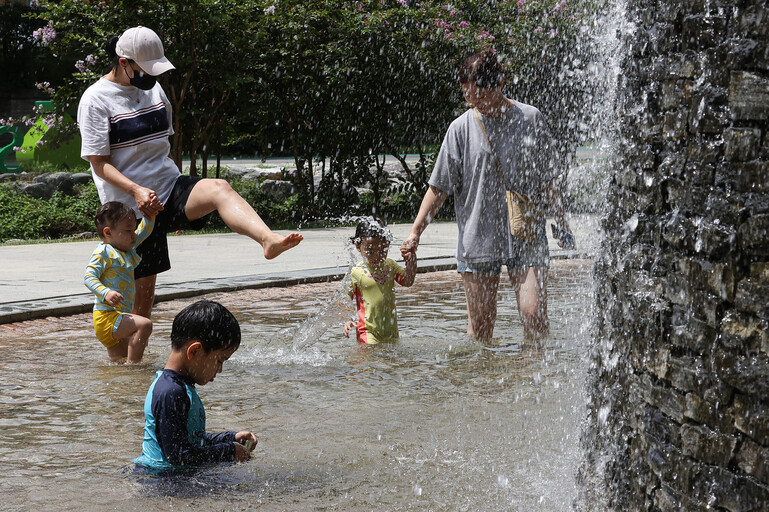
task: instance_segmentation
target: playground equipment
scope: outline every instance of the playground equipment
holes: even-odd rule
[[[64,142],[55,146],[52,142],[59,137],[61,130],[58,125],[49,126],[45,118],[54,111],[54,104],[49,101],[37,101],[34,106],[38,116],[33,126],[22,136],[22,130],[14,126],[0,127],[0,136],[10,133],[12,137],[11,143],[0,148],[0,173],[20,172],[25,165],[30,168],[32,163],[48,162],[54,165],[72,168],[82,164],[79,154],[81,142],[79,134],[74,135]],[[15,146],[20,148],[15,154],[16,164],[6,163],[6,158],[14,153]],[[61,125],[71,124],[75,122],[69,114],[64,114]]]

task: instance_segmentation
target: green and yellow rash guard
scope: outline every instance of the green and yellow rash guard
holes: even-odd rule
[[[350,296],[355,299],[357,315],[356,329],[357,341],[362,344],[373,344],[397,340],[398,336],[397,315],[395,303],[394,283],[402,284],[406,270],[393,260],[389,258],[376,267],[370,267],[364,260],[352,268],[349,289]]]
[[[116,310],[121,312],[130,313],[133,307],[135,290],[134,270],[141,260],[135,248],[150,235],[154,226],[154,220],[143,219],[139,224],[136,230],[137,238],[130,251],[124,252],[115,248],[111,245],[101,242],[93,252],[85,272],[84,281],[85,286],[95,295],[94,310]],[[119,291],[123,296],[123,300],[116,308],[104,302],[106,295],[110,290]]]

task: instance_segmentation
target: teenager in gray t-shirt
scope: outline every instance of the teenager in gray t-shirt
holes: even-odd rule
[[[423,201],[405,245],[418,244],[420,236],[449,194],[454,194],[458,233],[457,252],[458,270],[462,275],[468,302],[468,333],[486,341],[491,338],[496,317],[497,292],[502,264],[506,266],[516,293],[518,307],[527,336],[545,335],[548,331],[546,282],[549,259],[544,217],[538,220],[536,241],[529,243],[510,235],[505,186],[535,199],[541,212],[549,206],[561,231],[572,236],[563,211],[563,200],[556,179],[562,171],[546,122],[540,112],[534,107],[506,98],[502,90],[504,76],[494,52],[486,51],[468,58],[460,70],[460,80],[465,98],[477,111],[470,109],[453,121],[446,134]],[[494,153],[501,163],[504,181],[500,176]],[[569,242],[562,239],[558,242],[563,246]]]

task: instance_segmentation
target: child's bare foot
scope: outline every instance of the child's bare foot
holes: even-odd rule
[[[285,236],[273,232],[271,238],[263,244],[264,253],[265,259],[273,259],[285,251],[294,247],[300,243],[303,239],[303,235],[296,233],[292,233],[284,237]]]

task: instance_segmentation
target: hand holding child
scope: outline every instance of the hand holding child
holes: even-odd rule
[[[117,307],[123,300],[124,298],[122,294],[114,290],[111,290],[107,292],[104,300],[107,304],[113,307]]]
[[[419,243],[419,237],[415,235],[409,235],[409,236],[400,247],[401,254],[405,261],[407,253],[415,254]]]
[[[345,336],[349,338],[349,334],[351,329],[355,326],[355,322],[353,321],[349,321],[345,323],[343,328]]]

